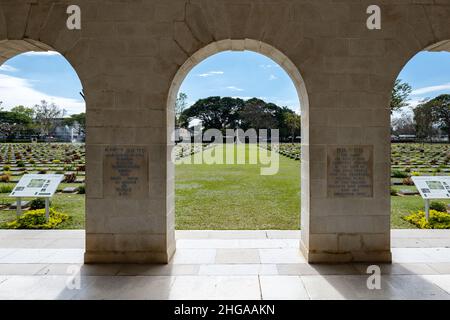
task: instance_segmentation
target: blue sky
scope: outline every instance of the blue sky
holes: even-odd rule
[[[426,98],[433,98],[443,93],[450,94],[450,53],[446,52],[420,52],[412,59],[407,63],[399,75],[399,78],[409,83],[413,87],[413,91],[410,97],[410,104],[413,106],[417,105],[420,101]]]
[[[84,112],[85,108],[85,104],[83,99],[79,93],[83,88],[75,71],[64,57],[54,52],[30,52],[13,57],[0,66],[0,101],[3,101],[2,107],[9,109],[17,105],[22,105],[31,107],[39,103],[43,99],[56,104],[67,111],[67,114],[71,114]]]
[[[272,60],[255,52],[243,51],[245,52],[223,52],[210,57],[192,69],[182,84],[180,90],[188,95],[188,101],[190,105],[199,99],[211,96],[231,96],[245,99],[256,97],[275,103],[281,106],[287,106],[296,111],[299,111],[299,102],[295,88],[287,73]],[[55,103],[66,110],[68,114],[72,114],[86,111],[84,102],[79,93],[82,87],[77,75],[68,62],[59,54],[52,52],[46,53],[28,53],[17,56],[5,62],[0,68],[0,100],[6,110],[17,105],[33,106],[43,99]],[[425,98],[432,98],[443,93],[450,93],[450,53],[436,53],[422,52],[415,56],[405,67],[398,77],[411,84],[414,90],[410,98],[412,105],[416,105],[421,100]]]
[[[299,106],[299,100],[295,87],[287,73],[277,64],[272,60],[260,54],[248,51],[241,52],[227,51],[211,56],[193,68],[183,82],[180,91],[186,93],[188,97],[188,102],[191,104],[201,98],[212,96],[226,96],[239,97],[246,99],[256,97],[264,100],[268,102],[273,102],[281,106],[287,106],[294,110],[298,110]]]

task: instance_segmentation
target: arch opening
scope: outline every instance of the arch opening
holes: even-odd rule
[[[206,59],[222,52],[231,51],[247,51],[260,54],[272,60],[282,68],[287,74],[294,86],[301,106],[301,143],[302,147],[301,154],[301,217],[302,229],[306,228],[308,218],[307,214],[309,191],[308,176],[309,178],[308,149],[308,98],[304,81],[297,68],[288,57],[275,48],[269,45],[259,41],[246,39],[247,40],[225,40],[212,43],[201,49],[195,53],[180,67],[173,80],[170,88],[167,103],[167,143],[172,149],[174,146],[174,133],[176,132],[175,121],[176,116],[174,108],[181,87],[183,82],[193,68],[197,66]],[[167,168],[169,201],[168,208],[169,220],[174,222],[170,226],[170,232],[174,232],[175,226],[175,213],[173,209],[175,204],[175,185],[174,164],[171,158],[172,152],[167,152],[168,156],[168,168]]]
[[[450,118],[447,113],[450,103],[450,41],[442,41],[425,48],[408,59],[399,72],[394,85],[391,102],[391,229],[421,229],[450,228],[450,223],[446,226],[442,224],[446,217],[450,220],[448,209],[450,194],[446,188],[446,180],[450,178]],[[441,223],[436,220],[439,215]]]
[[[50,221],[55,222],[50,229],[85,229],[85,141],[86,131],[85,104],[81,80],[72,65],[66,58],[51,47],[37,41],[27,40],[0,40],[0,91],[2,106],[0,113],[0,152],[1,190],[0,197],[2,201],[0,224],[1,228],[12,229],[42,229],[41,222],[25,226],[27,214],[34,212],[40,214],[45,211],[44,197],[46,184],[42,185],[42,189],[35,192],[35,196],[16,198],[9,196],[25,174],[33,175],[38,180],[45,175],[58,175],[62,179],[50,201]],[[31,246],[36,244],[51,248],[51,239],[41,239],[38,244],[36,240]]]

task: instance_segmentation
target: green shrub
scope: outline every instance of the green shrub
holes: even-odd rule
[[[54,164],[59,164],[62,162],[60,160],[56,159],[51,162]]]
[[[33,199],[30,203],[30,207],[32,210],[43,209],[45,208],[45,199],[43,198],[35,198],[37,199]],[[50,206],[51,204],[51,200],[49,204]]]
[[[4,165],[3,168],[4,171],[10,171],[11,170],[11,166],[7,165]]]
[[[433,201],[435,202],[431,202],[430,207],[431,210],[439,211],[440,212],[447,212],[447,205],[443,202]]]
[[[398,195],[397,191],[393,188],[391,186],[390,191],[391,196],[397,196]]]
[[[25,166],[25,165],[24,161],[18,161],[17,163],[17,167],[22,168],[26,167]]]
[[[421,229],[450,229],[450,214],[434,210],[430,210],[429,221],[426,221],[425,215],[425,211],[419,211],[406,216],[401,217],[406,221],[409,222]]]
[[[11,193],[14,188],[12,185],[1,185],[0,188],[0,193]]]
[[[409,175],[405,172],[399,170],[396,170],[392,171],[392,177],[397,178],[407,178]]]
[[[26,212],[21,216],[12,222],[6,223],[6,227],[10,229],[54,229],[63,222],[69,219],[69,216],[66,214],[58,212],[53,209],[50,209],[49,221],[47,222],[45,218],[45,209],[40,209],[38,210],[31,210]]]
[[[77,189],[78,193],[81,194],[85,194],[85,185],[80,185]]]

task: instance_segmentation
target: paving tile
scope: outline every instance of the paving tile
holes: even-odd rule
[[[428,263],[428,266],[440,274],[450,274],[450,262],[437,262],[433,263]]]
[[[63,275],[67,276],[75,274],[74,272],[83,276],[109,276],[116,275],[121,267],[121,265],[117,264],[85,264],[87,265],[80,264],[54,263],[45,266],[40,269],[37,274],[42,275]]]
[[[391,264],[374,264],[379,266],[382,274],[393,275],[411,275],[438,274],[438,272],[425,263],[395,263]],[[362,274],[367,274],[367,268],[372,264],[364,263],[359,263],[354,265],[355,269],[356,269]]]
[[[157,265],[143,265],[127,264],[121,266],[118,271],[117,275],[124,275],[133,276],[137,275],[158,276],[165,276],[188,275],[197,275],[199,272],[200,265],[196,264],[179,264]]]
[[[182,239],[177,241],[177,249],[186,249],[184,248],[193,249],[209,249],[230,248],[240,248],[239,244],[239,240],[235,240],[229,239],[228,240],[222,239]]]
[[[253,263],[257,264],[261,263],[259,255],[258,249],[217,249],[217,253],[215,261],[216,264],[244,264]]]
[[[359,274],[358,270],[354,266],[347,264],[325,265],[315,265],[304,263],[297,264],[278,264],[277,268],[280,275],[354,275]]]
[[[276,266],[272,264],[217,264],[212,265],[200,265],[199,275],[204,275],[277,275],[278,273]]]
[[[427,275],[422,277],[425,279],[431,282],[443,290],[446,291],[447,294],[449,294],[448,299],[450,299],[450,275],[448,274],[446,275]]]
[[[215,239],[266,239],[267,237],[266,231],[262,230],[244,230],[232,231],[234,230],[227,231],[215,230],[211,230],[209,231],[208,232],[208,238]]]
[[[40,270],[46,266],[46,264],[0,264],[0,275],[33,275],[38,274]]]
[[[299,249],[293,248],[285,248],[283,249],[259,249],[260,259],[261,257],[261,263],[265,264],[266,263],[276,264],[297,263],[305,263],[306,261]]]
[[[174,277],[164,276],[136,276],[132,277],[128,276],[89,276],[80,278],[82,285],[80,290],[76,290],[76,293],[72,299],[92,299],[96,300],[105,299],[115,299],[128,300],[132,299],[143,300],[163,300],[169,298],[169,293],[174,281]]]
[[[263,300],[308,300],[309,296],[300,277],[296,276],[260,276],[260,281],[262,296]]]
[[[0,251],[0,260],[5,257],[9,255],[15,251],[17,250],[15,249],[10,249],[12,248],[7,249],[5,248],[1,248]]]
[[[272,239],[294,239],[298,242],[301,236],[301,231],[299,230],[269,230],[265,233],[267,234],[267,238]]]
[[[368,276],[344,275],[339,276],[300,276],[303,282],[311,299],[320,299],[318,300],[335,299],[339,300],[346,299],[350,299],[354,300],[361,299],[365,300],[384,299],[398,299],[402,297],[399,292],[399,290],[395,290],[391,285],[389,285],[386,276],[381,278],[381,289],[369,289],[367,285]]]
[[[391,249],[392,255],[392,261],[396,263],[420,263],[435,262],[431,257],[424,252],[422,248],[393,248]]]
[[[171,289],[169,299],[200,300],[257,300],[261,299],[258,276],[177,276]]]
[[[177,249],[171,261],[172,264],[211,264],[215,262],[216,253],[216,249]]]
[[[49,256],[54,255],[56,250],[50,249],[16,249],[9,254],[0,258],[0,263],[46,263]]]
[[[450,295],[443,289],[434,283],[431,279],[439,279],[435,277],[441,277],[443,276],[429,275],[420,276],[418,275],[391,275],[389,276],[384,276],[383,278],[395,292],[399,299],[429,300],[438,299],[450,299]]]
[[[407,238],[392,238],[391,241],[391,247],[394,248],[414,248],[427,247],[427,243],[425,241],[428,239],[423,239],[411,238],[413,239]]]

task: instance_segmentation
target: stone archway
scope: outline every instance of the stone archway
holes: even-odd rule
[[[289,58],[276,48],[263,42],[251,39],[239,40],[228,39],[210,43],[196,52],[180,67],[173,80],[170,88],[167,103],[167,144],[173,149],[174,120],[175,118],[174,109],[175,103],[180,86],[187,75],[194,67],[205,59],[217,53],[225,51],[253,51],[264,55],[272,59],[282,68],[286,71],[294,84],[299,98],[301,109],[301,130],[302,142],[301,165],[301,215],[302,229],[307,228],[309,215],[308,207],[310,194],[309,185],[309,158],[308,154],[309,150],[309,118],[308,114],[309,108],[309,103],[306,85],[298,69]],[[175,222],[175,186],[174,165],[171,161],[171,152],[167,152],[167,177],[169,182],[167,187],[170,193],[168,197],[168,212],[170,224],[169,230],[174,240]]]

